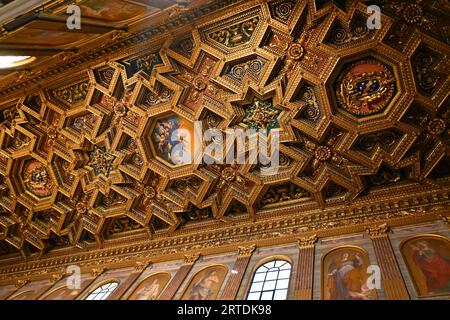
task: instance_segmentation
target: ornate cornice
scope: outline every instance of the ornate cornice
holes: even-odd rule
[[[302,217],[286,217],[278,220],[257,222],[243,226],[230,227],[191,235],[183,235],[170,239],[154,240],[146,243],[130,244],[124,243],[119,247],[99,250],[87,253],[75,253],[43,259],[36,261],[20,262],[20,260],[14,263],[10,261],[0,268],[0,281],[7,282],[13,279],[28,277],[40,277],[52,272],[57,272],[62,267],[74,264],[78,264],[85,268],[93,267],[98,268],[119,265],[129,265],[134,261],[152,258],[153,262],[184,259],[182,252],[191,252],[195,257],[201,248],[203,255],[237,250],[239,244],[251,241],[259,246],[265,246],[293,242],[303,234],[314,231],[320,238],[348,233],[363,232],[376,223],[383,223],[389,221],[391,227],[411,224],[439,219],[439,215],[449,209],[449,200],[439,204],[432,203],[443,196],[417,197],[413,202],[423,199],[429,205],[414,206],[403,208],[388,203],[380,204],[380,207],[391,209],[371,212],[369,207],[329,212],[330,217],[337,217],[341,214],[351,215],[352,220],[317,221],[317,216],[313,215]],[[408,204],[405,199],[399,199],[395,201]]]
[[[385,45],[395,21],[388,20],[380,30],[365,31],[358,23],[367,6],[361,3],[339,14],[324,12],[324,19],[314,19],[314,1],[294,1],[281,11],[276,9],[280,2],[252,0],[224,8],[237,1],[197,0],[183,10],[178,7],[164,12],[166,19],[154,19],[156,29],[145,23],[152,18],[143,15],[129,21],[129,33],[118,31],[85,43],[73,55],[68,51],[39,64],[43,69],[22,73],[15,83],[7,83],[14,73],[0,80],[0,86],[10,86],[2,97],[0,177],[0,205],[5,211],[0,217],[0,282],[12,281],[18,277],[45,279],[69,265],[79,265],[85,274],[92,268],[146,268],[141,262],[183,261],[190,264],[191,256],[236,252],[246,255],[248,245],[260,247],[299,242],[299,247],[312,248],[316,239],[356,233],[359,238],[367,229],[372,238],[384,236],[382,228],[374,228],[386,223],[393,227],[435,220],[447,210],[450,202],[450,174],[446,168],[446,153],[449,106],[443,70],[432,69],[446,61],[444,43],[435,43],[415,33],[409,45],[401,50]],[[264,128],[280,134],[280,162],[276,173],[264,176],[265,166],[247,161],[243,164],[182,165],[173,159],[170,132],[181,126],[188,128],[197,120],[222,132],[232,129]],[[253,144],[246,140],[243,150],[253,153]],[[429,72],[433,74],[429,86],[423,80]],[[376,85],[365,89],[367,78]],[[309,256],[313,248],[300,252]],[[313,14],[306,22],[302,17]]]

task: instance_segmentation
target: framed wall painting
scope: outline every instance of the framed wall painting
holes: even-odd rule
[[[227,268],[222,265],[215,265],[203,269],[197,272],[191,279],[188,285],[181,298],[181,300],[214,300],[216,299],[221,287],[227,273]]]
[[[153,274],[145,278],[136,288],[128,298],[128,300],[156,300],[166,286],[172,276],[166,272],[161,272],[159,273]]]
[[[362,248],[355,246],[342,246],[329,250],[322,258],[322,269],[321,273],[322,289],[322,299],[327,300],[377,300],[376,289],[369,289],[367,285],[367,280],[371,274],[366,272],[370,264],[369,258],[367,252]]]
[[[408,271],[417,293],[419,297],[446,295],[450,295],[450,239],[437,235],[419,235],[401,242],[400,249]]]

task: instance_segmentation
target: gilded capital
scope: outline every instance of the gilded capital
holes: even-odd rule
[[[50,282],[54,284],[56,283],[63,278],[65,273],[63,272],[59,272],[61,273],[53,274],[51,280],[50,278]]]
[[[93,268],[90,273],[91,273],[92,278],[93,277],[97,277],[101,275],[105,270],[104,268]]]
[[[26,279],[20,279],[15,282],[15,286],[16,288],[20,288],[27,284],[30,281]]]
[[[140,272],[144,271],[151,263],[150,259],[145,261],[137,261],[134,267],[135,271]]]
[[[385,223],[384,224],[367,228],[367,231],[370,237],[373,239],[373,238],[386,237],[389,230],[389,226]]]
[[[196,262],[200,256],[200,254],[192,254],[190,255],[185,255],[184,258],[184,262],[188,264],[192,264]]]
[[[314,247],[315,243],[317,242],[318,238],[316,234],[313,235],[309,237],[305,237],[301,238],[298,240],[298,244],[300,249],[305,248]]]
[[[241,256],[250,256],[256,248],[256,246],[254,243],[253,245],[247,246],[239,246],[238,249],[238,254]]]

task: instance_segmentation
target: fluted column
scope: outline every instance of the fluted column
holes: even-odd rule
[[[383,225],[372,227],[367,230],[373,243],[375,253],[377,258],[381,273],[381,277],[384,287],[387,299],[392,300],[409,300],[410,298],[408,293],[395,256],[389,240],[388,233],[389,228],[385,223]]]
[[[298,243],[299,247],[299,255],[297,269],[297,275],[295,280],[294,299],[297,300],[312,300],[313,296],[313,282],[314,260],[315,243],[316,243],[318,239],[316,235],[299,239]]]
[[[135,282],[140,276],[147,268],[150,264],[149,260],[145,261],[139,261],[135,263],[134,269],[124,283],[117,288],[111,295],[108,299],[109,300],[117,300],[121,299],[126,292]]]
[[[253,245],[245,247],[238,247],[238,256],[232,270],[232,272],[226,284],[225,288],[221,297],[222,300],[234,300],[236,297],[243,278],[249,262],[252,254],[256,247],[256,245]]]
[[[199,257],[199,253],[194,255],[185,255],[184,263],[179,269],[175,275],[165,289],[161,294],[158,300],[171,300],[174,296],[182,283],[190,271],[192,267]]]

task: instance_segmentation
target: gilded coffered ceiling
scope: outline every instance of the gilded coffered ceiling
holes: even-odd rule
[[[170,12],[159,23],[148,27],[141,11],[143,21],[133,20],[130,29],[120,31],[113,25],[99,36],[99,46],[93,47],[90,39],[74,39],[79,49],[69,51],[62,45],[58,52],[46,53],[33,65],[3,73],[0,83],[1,102],[0,151],[0,251],[3,256],[41,256],[56,250],[75,250],[106,247],[113,239],[161,239],[179,234],[190,234],[202,229],[216,229],[270,219],[294,212],[299,215],[352,204],[356,201],[372,201],[409,192],[449,189],[449,131],[450,120],[449,79],[450,9],[446,1],[372,1],[383,11],[381,29],[369,30],[366,25],[367,15],[365,1],[273,0],[269,1],[209,1],[197,6],[166,4]],[[260,175],[260,166],[249,163],[221,165],[194,164],[184,165],[169,156],[171,146],[168,135],[175,129],[193,130],[195,120],[201,121],[204,129],[251,128],[280,133],[280,166],[277,175]],[[123,14],[143,7],[129,1],[115,1],[124,5]],[[7,38],[0,38],[0,51],[6,47]],[[22,39],[12,32],[12,42]]]

